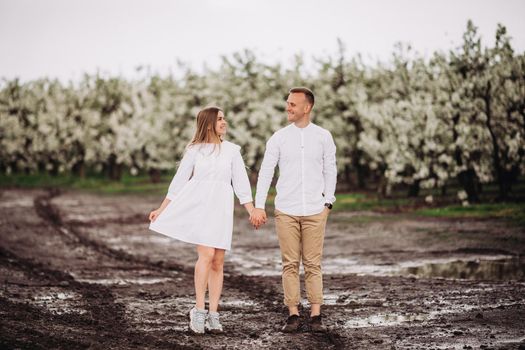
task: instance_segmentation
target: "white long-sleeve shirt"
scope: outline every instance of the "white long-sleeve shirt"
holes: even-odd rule
[[[299,128],[292,123],[274,133],[267,143],[264,157],[258,177],[256,196],[256,208],[264,209],[268,191],[274,174],[275,165],[279,165],[279,176],[276,187],[277,193],[275,200],[275,208],[288,215],[305,216],[317,214],[323,211],[325,203],[335,203],[335,192],[337,172],[336,163],[336,147],[330,132],[312,123],[303,128]]]

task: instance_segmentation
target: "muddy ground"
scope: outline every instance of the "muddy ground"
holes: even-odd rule
[[[421,219],[407,214],[393,214],[334,212],[330,217],[325,240],[324,260],[325,322],[330,330],[325,334],[311,334],[305,330],[289,336],[278,331],[287,314],[282,302],[279,249],[272,222],[258,231],[251,229],[242,210],[237,207],[233,249],[226,257],[224,294],[220,309],[226,332],[222,335],[193,336],[187,332],[187,314],[193,302],[193,266],[196,256],[193,247],[147,230],[146,218],[150,210],[157,207],[162,198],[129,195],[107,196],[74,192],[2,189],[0,195],[0,348],[63,349],[179,349],[247,349],[258,348],[283,349],[525,349],[525,230],[502,221],[478,220]]]

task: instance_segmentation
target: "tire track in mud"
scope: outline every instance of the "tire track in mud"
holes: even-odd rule
[[[146,258],[136,256],[120,250],[113,249],[104,245],[97,241],[93,240],[78,232],[73,225],[64,223],[61,216],[58,208],[51,204],[51,200],[61,194],[60,190],[52,189],[47,194],[36,197],[34,201],[34,206],[38,216],[47,222],[63,235],[67,237],[75,243],[83,245],[94,250],[99,253],[117,260],[138,264],[158,271],[175,270],[184,273],[193,274],[193,270],[183,265],[165,261],[153,262]]]
[[[74,323],[62,317],[58,317],[35,306],[25,303],[16,303],[4,297],[0,297],[0,309],[4,313],[8,314],[10,318],[3,318],[0,324],[0,348],[5,349],[59,349],[63,348],[70,349],[84,349],[89,348],[92,344],[86,341],[69,339],[57,333],[51,334],[40,329],[31,328],[25,324],[35,325],[41,322],[52,324],[70,325]],[[23,320],[24,324],[16,323],[18,322],[8,323],[12,320]],[[18,336],[23,333],[23,338]]]
[[[95,240],[88,238],[77,230],[74,226],[75,222],[67,223],[63,221],[59,209],[51,203],[52,199],[60,195],[62,191],[55,189],[51,189],[44,195],[37,196],[34,201],[34,206],[38,216],[47,222],[63,235],[67,237],[74,242],[90,248],[106,256],[119,260],[137,264],[160,272],[175,270],[185,274],[189,274],[193,275],[193,268],[171,262],[163,261],[153,262],[146,257],[141,257],[111,248]],[[281,299],[281,293],[271,286],[264,282],[264,277],[254,276],[246,276],[229,270],[225,275],[224,286],[227,288],[234,289],[247,294],[263,306],[265,310],[277,313],[283,313],[283,306],[279,303],[275,304],[274,301]],[[312,334],[313,337],[324,342],[329,346],[336,349],[341,349],[345,348],[343,338],[337,331],[330,330],[321,334]],[[89,225],[95,225],[95,223]]]
[[[109,318],[111,322],[118,320],[123,320],[124,311],[121,305],[115,304],[113,295],[109,289],[101,285],[90,284],[76,281],[72,276],[65,272],[58,270],[51,269],[38,262],[23,258],[4,248],[0,247],[0,264],[7,267],[13,267],[22,271],[32,279],[39,280],[43,280],[46,282],[45,286],[67,288],[71,291],[79,292],[87,303],[88,311],[92,321],[97,320],[113,325],[113,324],[105,320]],[[92,302],[101,300],[108,303],[102,308]],[[122,322],[118,322],[115,326],[118,330],[121,330]],[[4,283],[8,283],[7,277]]]
[[[193,268],[171,262],[162,261],[160,262],[153,262],[145,257],[139,257],[119,250],[113,249],[95,240],[88,238],[77,230],[73,226],[63,222],[59,209],[51,203],[51,200],[61,194],[60,190],[51,189],[46,195],[42,195],[35,198],[34,204],[37,214],[62,234],[67,237],[75,243],[84,245],[102,254],[117,260],[133,263],[160,271],[176,270],[180,272],[193,275],[194,271]],[[246,292],[258,300],[266,307],[273,310],[280,310],[280,308],[275,306],[273,302],[277,297],[279,293],[269,286],[260,282],[260,277],[245,276],[234,272],[228,272],[224,274],[229,276],[229,280],[224,282],[225,286],[237,289],[242,292]],[[235,279],[235,283],[229,281]]]
[[[190,347],[172,342],[162,342],[146,334],[130,331],[126,321],[124,305],[115,301],[115,296],[107,286],[76,281],[71,275],[65,272],[49,268],[38,262],[23,258],[0,246],[0,265],[20,270],[32,280],[42,281],[46,284],[28,285],[28,287],[35,286],[57,287],[72,292],[76,292],[80,294],[84,303],[85,314],[55,314],[41,307],[24,303],[15,302],[0,295],[0,310],[10,316],[2,319],[1,328],[0,345],[4,348],[29,347],[37,349],[59,348],[74,349],[82,349],[96,347],[120,346],[130,341],[136,346],[148,346],[154,343],[165,348],[179,347],[183,349]],[[55,330],[57,326],[70,330],[74,327],[72,332],[66,334]],[[88,334],[84,339],[71,339],[72,333],[81,332],[78,336],[83,337]],[[3,284],[6,290],[9,283],[7,276]],[[24,334],[24,340],[18,338],[19,334]],[[21,325],[16,320],[23,320],[25,324]]]

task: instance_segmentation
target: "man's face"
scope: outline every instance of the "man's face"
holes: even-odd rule
[[[295,122],[303,118],[306,113],[310,111],[310,106],[306,98],[305,94],[301,93],[290,93],[287,100],[287,113],[289,122]]]

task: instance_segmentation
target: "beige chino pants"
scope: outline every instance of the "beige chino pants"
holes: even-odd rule
[[[307,298],[310,304],[323,304],[323,286],[321,265],[325,228],[329,210],[325,209],[321,213],[308,216],[299,216],[287,215],[275,209],[275,216],[276,230],[278,236],[282,259],[282,281],[284,293],[284,304],[288,306],[297,306],[300,302],[300,285],[299,268],[302,260],[305,273],[305,285],[307,294]]]

